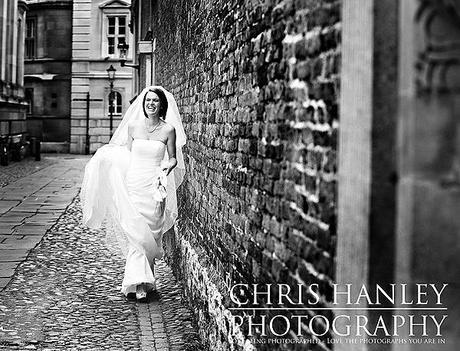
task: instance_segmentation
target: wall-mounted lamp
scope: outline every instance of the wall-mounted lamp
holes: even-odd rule
[[[119,59],[121,67],[130,67],[135,69],[139,69],[139,65],[133,64],[128,64],[126,63],[127,59],[127,54],[129,47],[129,46],[126,42],[122,42],[118,44],[119,54]]]
[[[114,65],[109,65],[111,66],[107,69],[106,69],[108,77],[110,83],[114,83],[113,82],[115,79],[116,69],[112,66]]]

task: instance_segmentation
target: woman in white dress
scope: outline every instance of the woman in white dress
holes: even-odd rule
[[[84,224],[91,228],[99,228],[105,219],[107,224],[106,240],[109,248],[122,253],[126,259],[124,275],[121,290],[125,295],[136,294],[136,298],[142,301],[146,299],[148,291],[155,290],[154,262],[163,256],[162,241],[163,234],[174,225],[177,215],[176,189],[182,182],[185,172],[182,148],[185,143],[185,134],[176,103],[171,94],[161,87],[148,87],[141,92],[126,113],[109,144],[101,147],[87,164],[81,192]]]

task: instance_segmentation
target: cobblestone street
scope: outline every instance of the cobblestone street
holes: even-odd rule
[[[33,173],[15,180],[5,181],[8,185],[0,189],[0,226],[1,230],[0,251],[1,292],[0,297],[0,350],[198,350],[202,349],[190,311],[184,305],[180,286],[163,259],[155,265],[155,274],[158,280],[158,292],[146,303],[129,302],[119,291],[123,273],[123,259],[112,255],[105,247],[103,230],[89,230],[81,226],[81,214],[78,193],[86,156],[44,156],[43,167]],[[17,163],[18,167],[25,167]]]

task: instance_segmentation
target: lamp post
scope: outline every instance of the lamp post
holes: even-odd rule
[[[128,64],[126,63],[127,59],[127,53],[130,45],[123,41],[118,44],[119,54],[119,59],[121,67],[130,67],[135,69],[139,69],[139,65],[135,64]]]
[[[107,70],[108,78],[110,83],[109,104],[109,108],[110,128],[110,138],[112,137],[113,121],[113,108],[114,110],[113,102],[114,98],[113,93],[113,86],[115,77],[116,69],[112,66],[114,65],[110,65],[110,66]]]

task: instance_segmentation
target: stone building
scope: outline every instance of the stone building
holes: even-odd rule
[[[133,33],[134,41],[134,47],[127,49],[134,53],[135,57],[133,58],[139,66],[139,70],[138,74],[135,78],[135,84],[137,91],[137,93],[147,86],[156,84],[155,75],[155,37],[152,29],[153,19],[155,15],[156,3],[155,1],[147,0],[133,0],[131,6],[131,15],[132,21],[131,32]]]
[[[27,131],[26,124],[26,114],[27,104],[24,99],[24,63],[23,65],[24,45],[25,13],[27,7],[26,2],[21,0],[2,0],[0,3],[0,136],[24,135]]]
[[[97,1],[85,0],[73,0],[72,37],[72,58],[71,99],[71,140],[70,153],[84,153],[87,139],[86,134],[87,102],[83,100],[89,96],[89,152],[94,152],[102,145],[108,142],[110,137],[109,105],[110,85],[107,73],[107,69],[112,65],[116,70],[115,79],[113,85],[114,94],[113,105],[113,131],[114,131],[134,94],[133,69],[129,67],[120,67],[118,45],[123,42],[131,43],[132,37],[128,27],[130,22],[130,1],[118,0],[101,0]]]
[[[460,328],[454,316],[460,313],[458,278],[460,274],[458,249],[460,242],[460,220],[456,214],[460,209],[460,103],[460,53],[454,48],[460,46],[460,7],[458,2],[430,0],[363,1],[343,1],[342,10],[343,16],[339,143],[338,211],[336,273],[336,282],[359,285],[365,282],[374,287],[371,293],[375,293],[375,285],[407,284],[411,287],[410,296],[416,297],[415,283],[443,285],[449,284],[442,296],[442,304],[449,310],[434,312],[438,318],[450,314],[442,328],[442,337],[448,344],[438,346],[428,345],[336,345],[336,350],[455,350],[460,340]],[[374,323],[382,313],[387,321],[394,315],[401,315],[407,319],[412,315],[420,322],[427,311],[407,311],[399,292],[395,305],[398,311],[383,313],[371,310],[363,313]],[[415,307],[439,308],[434,298],[428,298],[428,302]],[[407,323],[399,334],[407,338],[409,331]],[[434,326],[428,326],[427,334],[435,337]],[[381,307],[395,307],[388,304]]]
[[[201,335],[214,350],[239,350],[308,349],[302,344],[254,344],[246,324],[236,328],[232,323],[235,304],[228,298],[232,283],[287,284],[293,289],[299,284],[319,284],[320,307],[331,307],[332,283],[367,285],[375,293],[375,285],[425,283],[450,284],[442,300],[452,314],[459,314],[458,297],[460,212],[459,86],[460,60],[457,48],[460,28],[460,8],[453,1],[421,0],[202,1],[136,0],[132,8],[137,41],[152,41],[150,62],[140,60],[140,85],[149,83],[148,65],[154,81],[172,92],[178,101],[188,139],[185,151],[187,176],[180,190],[180,220],[176,230],[164,236],[169,263],[183,280],[201,327]],[[292,319],[294,311],[276,311],[292,321],[284,337],[296,339],[299,327],[304,337],[314,341],[308,350],[433,350],[432,344],[329,344],[330,332],[315,336],[305,320]],[[459,343],[459,327],[455,318],[445,320],[443,337],[449,341],[448,350],[454,350]],[[400,311],[378,312],[366,309],[368,305],[360,303],[361,313],[372,322],[380,315],[388,321],[393,313],[408,314],[399,303]],[[319,312],[309,309],[308,317],[323,314],[331,321],[335,312]],[[272,324],[277,332],[285,330],[281,318]],[[319,332],[325,325],[324,321],[312,325]],[[268,307],[259,295],[259,306]]]
[[[29,104],[27,116],[27,122],[29,134],[40,139],[42,152],[50,151],[69,152],[70,140],[70,116],[71,96],[70,91],[72,59],[72,0],[28,0],[29,9],[27,13],[25,33],[25,97]]]

